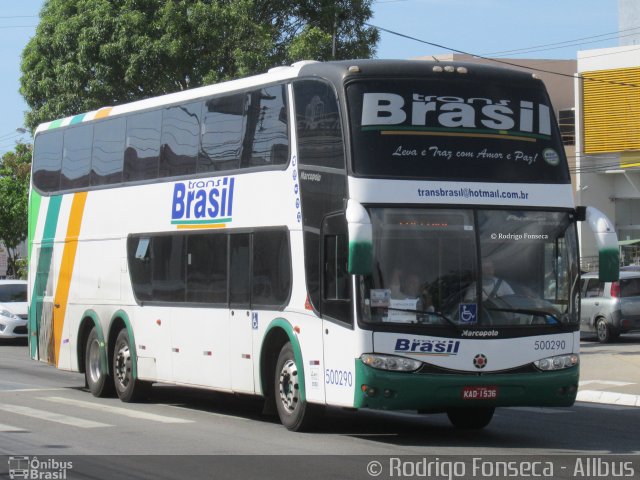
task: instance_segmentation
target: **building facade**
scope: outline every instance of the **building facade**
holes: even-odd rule
[[[576,197],[579,204],[593,206],[601,210],[614,222],[621,245],[622,262],[626,265],[640,263],[640,45],[632,44],[619,47],[578,52],[577,74],[575,83],[576,125],[576,169],[575,173]],[[580,232],[581,251],[584,269],[594,269],[597,257],[595,242],[586,225],[581,225]]]

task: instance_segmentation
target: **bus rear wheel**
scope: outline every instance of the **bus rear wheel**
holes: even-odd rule
[[[288,430],[295,431],[303,431],[313,427],[320,414],[321,407],[307,403],[301,396],[300,385],[301,378],[299,377],[298,372],[302,373],[299,369],[296,363],[293,350],[290,343],[286,343],[280,353],[276,364],[274,392],[277,411],[281,422]]]
[[[85,347],[85,377],[87,386],[94,397],[105,397],[112,396],[115,392],[114,382],[112,377],[106,373],[106,367],[103,363],[102,358],[102,351],[99,339],[95,325],[88,335]]]
[[[481,429],[487,426],[491,421],[495,411],[495,407],[478,407],[474,408],[461,408],[451,409],[446,412],[450,421],[456,428],[465,429]]]
[[[123,402],[134,402],[144,400],[149,396],[151,384],[133,377],[133,363],[131,347],[129,336],[126,329],[122,329],[118,334],[115,344],[113,359],[113,368],[115,389],[118,396]]]

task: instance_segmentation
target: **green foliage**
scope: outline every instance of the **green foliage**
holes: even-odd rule
[[[270,67],[289,63],[303,58],[321,60],[337,59],[373,57],[378,32],[363,25],[371,15],[371,0],[224,0],[45,0],[36,34],[23,50],[21,92],[31,110],[26,113],[25,125],[32,129],[42,122],[99,108],[266,71]]]
[[[2,157],[0,167],[0,240],[4,245],[8,254],[8,266],[7,275],[18,277],[20,273],[17,264],[17,247],[27,238],[28,214],[28,199],[32,146],[27,144],[18,143],[14,151],[5,153]]]

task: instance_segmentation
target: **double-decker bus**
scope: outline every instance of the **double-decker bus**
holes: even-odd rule
[[[611,224],[597,210],[574,207],[568,167],[552,109],[542,82],[530,74],[478,65],[439,62],[358,60],[326,63],[307,62],[276,68],[265,74],[94,111],[40,125],[35,134],[29,228],[30,356],[61,369],[84,372],[89,390],[97,397],[116,393],[125,403],[148,396],[151,383],[161,382],[264,396],[266,411],[276,412],[289,430],[307,429],[325,406],[446,412],[454,426],[480,429],[489,423],[497,406],[570,406],[575,402],[579,373],[579,265],[576,221],[589,219],[600,241],[602,278],[617,276],[617,240]]]

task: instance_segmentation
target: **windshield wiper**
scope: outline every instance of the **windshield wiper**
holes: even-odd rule
[[[462,332],[461,328],[452,320],[440,312],[430,311],[412,309],[408,309],[389,307],[385,307],[389,310],[411,313],[427,315],[432,315],[439,318],[444,320],[448,324],[454,328],[458,333]]]
[[[568,325],[560,320],[553,314],[543,310],[530,309],[522,308],[502,308],[488,307],[484,306],[485,310],[511,313],[515,313],[528,315],[532,315],[540,317],[544,317],[546,325],[555,325],[565,330]],[[549,319],[554,320],[550,322]]]

